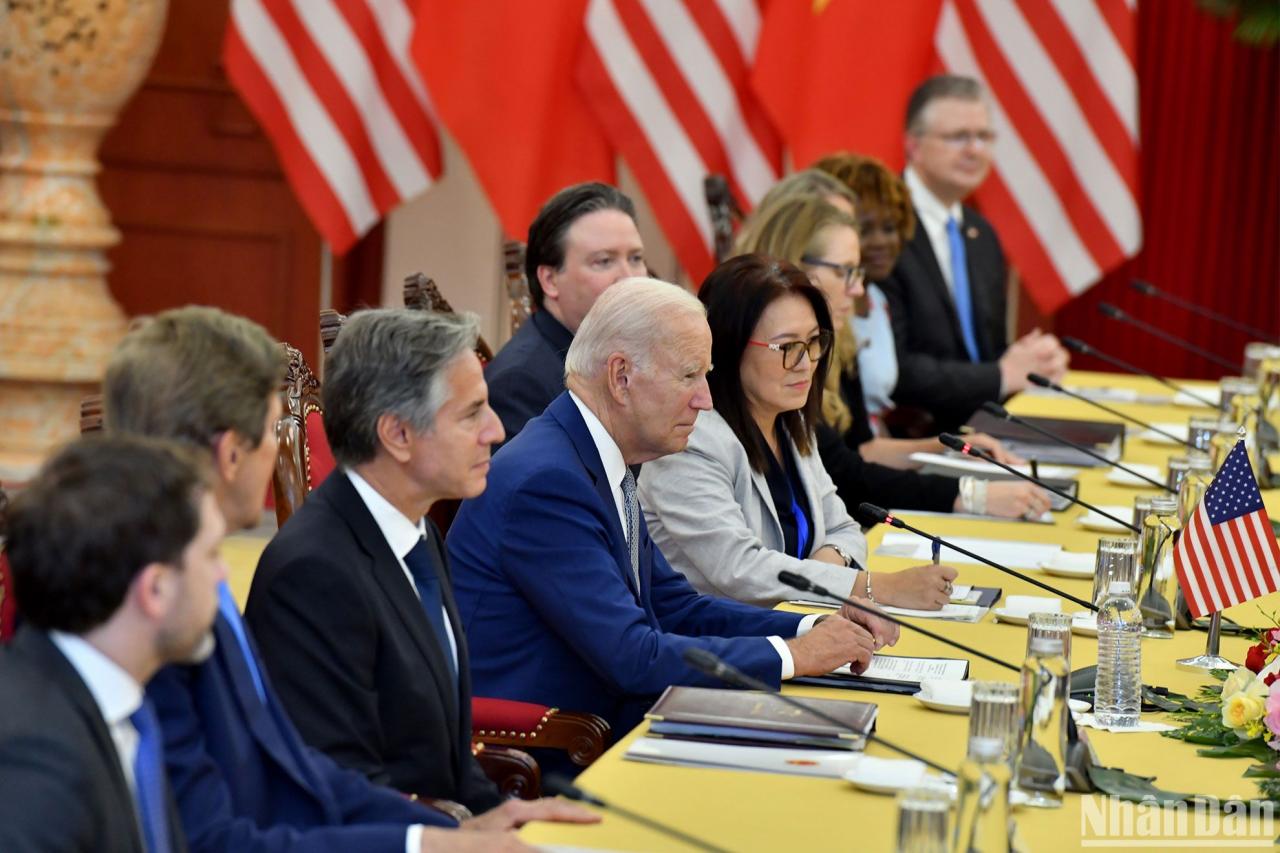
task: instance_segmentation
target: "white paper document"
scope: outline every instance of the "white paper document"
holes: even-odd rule
[[[640,737],[625,752],[626,759],[652,763],[667,764],[839,778],[855,766],[862,753],[847,751],[744,746],[646,737]]]
[[[971,604],[948,603],[938,610],[922,610],[889,606],[881,606],[881,610],[890,615],[897,617],[903,617],[974,623],[978,622],[986,612],[987,608]]]
[[[958,546],[982,555],[995,562],[1005,566],[1020,569],[1035,569],[1056,556],[1062,549],[1061,545],[1023,541],[997,540],[967,537],[951,537],[951,541]],[[908,532],[895,530],[886,532],[875,554],[879,556],[902,557],[927,562],[931,560],[931,540]],[[947,564],[982,564],[978,561],[944,545],[941,552],[940,561]]]
[[[875,654],[867,669],[858,675],[867,678],[908,683],[916,683],[928,679],[951,680],[961,680],[966,677],[968,662],[962,659],[949,659],[918,657],[906,657]],[[834,674],[853,675],[847,664],[833,670]]]
[[[1011,479],[1012,475],[1000,467],[990,463],[964,456],[940,453],[918,452],[910,455],[910,460],[923,466],[920,472],[950,476],[974,475],[985,478]],[[1079,476],[1079,469],[1060,465],[1039,465],[1038,470],[1038,478],[1045,479],[1072,480]],[[1032,473],[1029,465],[1012,466],[1029,477]]]

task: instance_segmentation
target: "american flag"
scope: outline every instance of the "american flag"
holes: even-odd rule
[[[979,78],[988,90],[992,121],[998,136],[992,174],[975,194],[982,210],[992,222],[1041,311],[1050,313],[1099,280],[1103,274],[1137,252],[1143,240],[1137,186],[1139,146],[1135,33],[1136,0],[1030,0],[945,0],[933,38],[937,53],[947,72]]]
[[[1250,466],[1244,442],[1240,440],[1232,450],[1188,522],[1174,550],[1174,563],[1183,592],[1193,616],[1200,617],[1262,596],[1280,588],[1280,545],[1272,531],[1259,489]]]
[[[709,173],[725,174],[743,209],[750,209],[781,175],[782,143],[750,90],[749,79],[762,21],[756,0],[589,0],[586,13],[586,32],[577,78],[608,137],[635,174],[679,260],[694,281],[700,281],[714,266],[711,226],[702,182]]]
[[[288,178],[305,211],[335,253],[342,254],[389,210],[428,189],[441,172],[441,155],[430,98],[408,53],[415,17],[405,0],[233,0],[224,43],[224,60],[228,77],[271,139]]]

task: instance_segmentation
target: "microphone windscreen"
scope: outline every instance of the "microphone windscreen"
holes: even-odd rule
[[[948,433],[943,433],[938,436],[938,441],[945,446],[956,451],[967,454],[968,452],[968,447],[966,442],[958,436]]]
[[[1074,337],[1065,336],[1060,338],[1060,342],[1067,348],[1075,352],[1083,354],[1089,354],[1091,347],[1084,342]]]
[[[682,657],[686,664],[695,669],[708,674],[713,674],[722,662],[715,654],[706,649],[695,646],[690,646],[683,651]]]
[[[993,401],[987,401],[982,404],[981,409],[989,414],[1001,419],[1009,419],[1009,412],[1001,405]]]
[[[812,584],[808,578],[788,570],[781,570],[778,574],[778,580],[782,583],[801,591],[808,591],[812,588]]]
[[[568,799],[587,803],[601,807],[605,807],[605,803],[574,785],[566,778],[558,774],[547,774],[542,777],[542,785],[543,791],[552,795],[564,796]]]
[[[1148,282],[1138,279],[1131,280],[1131,287],[1135,290],[1145,295],[1153,295],[1157,292],[1157,288]]]
[[[889,515],[886,510],[873,504],[864,502],[860,504],[854,516],[862,523],[873,524],[883,523],[888,519]]]
[[[1120,309],[1108,303],[1099,303],[1098,308],[1101,313],[1106,316],[1113,319],[1123,319],[1125,315]]]
[[[1028,373],[1027,378],[1031,383],[1040,387],[1050,388],[1054,387],[1054,383],[1048,378],[1036,373]]]

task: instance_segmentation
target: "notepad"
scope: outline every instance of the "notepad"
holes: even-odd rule
[[[856,676],[863,679],[908,684],[917,684],[926,679],[949,680],[962,680],[967,677],[969,666],[968,660],[947,658],[913,657],[875,654],[868,668]],[[833,673],[848,676],[854,675],[847,664],[832,671]]]
[[[995,562],[1008,567],[1023,569],[1035,569],[1056,556],[1062,549],[1061,545],[1024,541],[997,540],[967,537],[951,537],[951,541],[958,546],[982,555]],[[902,557],[927,562],[931,561],[931,540],[912,533],[901,531],[890,531],[885,533],[880,545],[875,552],[878,556]],[[943,545],[940,562],[950,564],[981,564],[981,562]]]

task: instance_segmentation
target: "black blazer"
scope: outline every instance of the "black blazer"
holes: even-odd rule
[[[864,460],[859,451],[860,445],[873,438],[865,405],[859,373],[843,373],[840,378],[840,392],[853,417],[852,427],[842,434],[822,421],[817,425],[816,432],[820,457],[850,515],[856,516],[856,510],[861,503],[867,501],[892,509],[916,509],[945,512],[952,510],[959,490],[958,478],[922,474],[916,471],[897,469]]]
[[[245,615],[278,693],[304,739],[342,764],[403,792],[459,801],[478,814],[502,801],[496,786],[485,776],[470,751],[471,690],[466,641],[456,609],[440,534],[428,519],[428,536],[440,553],[442,595],[458,648],[459,690],[455,693],[448,663],[414,591],[373,518],[343,470],[337,469],[317,488],[265,549],[255,573]]]
[[[539,415],[564,389],[564,374],[566,354],[573,335],[544,309],[531,316],[485,368],[485,378],[488,385],[490,404],[501,420],[506,434],[505,441],[509,441],[522,430],[528,421]]]
[[[21,629],[0,658],[0,849],[8,853],[49,853],[53,851],[145,851],[134,804],[110,733],[96,702],[76,670],[44,632],[28,627]],[[175,852],[187,850],[178,815],[171,796],[167,797],[171,847]]]
[[[899,380],[893,398],[901,405],[920,407],[933,414],[939,431],[955,431],[983,402],[1000,398],[1000,373],[997,361],[1007,348],[1006,323],[1006,301],[1007,266],[998,238],[990,223],[974,210],[964,206],[962,229],[965,240],[976,337],[981,361],[971,362],[965,347],[956,308],[923,225],[919,224],[883,287],[888,298],[899,362]]]

